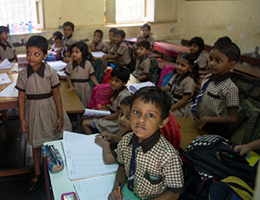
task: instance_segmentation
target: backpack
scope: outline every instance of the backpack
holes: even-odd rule
[[[113,91],[111,87],[110,83],[103,83],[105,84],[100,84],[94,87],[93,92],[92,90],[92,95],[91,99],[88,103],[88,104],[87,108],[92,109],[102,110],[110,107],[111,105],[110,99],[112,96]]]
[[[220,181],[218,181],[212,184],[209,190],[209,194],[210,200],[248,200],[253,199],[254,190],[248,186],[245,182],[237,177],[231,176],[228,177]]]
[[[102,83],[110,83],[111,75],[111,73],[113,69],[111,68],[110,70],[109,68],[104,76],[103,81],[102,79]]]
[[[238,114],[238,121],[235,123],[229,125],[230,130],[231,134],[231,139],[234,143],[239,144],[245,144],[258,139],[260,138],[260,103],[257,101],[255,101],[250,98],[246,99],[243,99],[240,103],[240,108]]]
[[[180,144],[181,138],[181,133],[179,129],[180,127],[176,121],[174,116],[171,112],[169,115],[169,120],[165,127],[159,129],[164,137],[172,144],[175,149],[179,151]]]
[[[129,67],[131,73],[132,72],[135,70],[136,64],[136,53],[134,48],[130,43],[126,42],[126,43],[128,47],[129,57],[130,55],[131,61],[128,67]]]
[[[158,83],[161,70],[159,67],[157,59],[153,57],[148,58],[150,59],[151,63],[151,67],[149,71],[148,80],[149,81],[155,84],[156,86]]]
[[[167,85],[171,79],[174,73],[174,71],[173,71],[175,67],[172,65],[165,65],[162,70],[159,78],[159,81],[157,86],[159,87],[163,87]]]
[[[95,71],[95,74],[94,74],[96,78],[99,83],[102,83],[104,70],[105,70],[107,66],[107,62],[100,59],[97,59],[94,64],[93,67]],[[93,89],[95,85],[94,84],[91,80],[89,80],[89,84],[91,88],[91,90]]]

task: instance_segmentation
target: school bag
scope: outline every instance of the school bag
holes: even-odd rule
[[[209,190],[209,196],[210,200],[249,200],[253,199],[254,190],[245,183],[244,181],[237,177],[233,176],[230,176],[220,181],[216,181],[216,182],[212,184]]]
[[[165,65],[162,70],[160,75],[158,85],[156,86],[161,87],[163,87],[167,85],[173,76],[174,72],[174,68],[176,68],[172,65]]]
[[[102,83],[110,83],[111,75],[111,73],[113,69],[111,68],[110,70],[109,68],[104,76],[103,81],[102,79]]]
[[[107,66],[107,62],[100,59],[97,59],[94,64],[93,67],[95,71],[95,74],[94,74],[96,78],[99,83],[102,83],[104,73],[104,69],[105,70]],[[91,90],[94,88],[95,84],[89,79],[89,84],[91,88]]]
[[[165,127],[161,128],[160,129],[162,135],[172,144],[175,149],[179,151],[180,144],[181,138],[181,133],[179,128],[180,128],[179,124],[177,123],[173,114],[171,112],[169,115],[169,120]]]
[[[131,61],[128,67],[129,67],[131,73],[132,72],[135,70],[136,64],[136,53],[134,48],[130,43],[126,42],[125,42],[128,47],[128,52],[131,59]]]
[[[157,59],[153,57],[149,58],[151,62],[151,67],[149,71],[148,80],[149,81],[155,84],[156,85],[158,84],[160,73],[161,73],[161,69],[159,67]]]
[[[111,87],[110,83],[103,83],[105,84],[100,84],[94,87],[93,92],[92,90],[92,95],[91,99],[88,103],[88,104],[87,108],[91,109],[95,108],[93,109],[101,110],[109,108],[111,105],[110,99],[112,96],[113,91]]]

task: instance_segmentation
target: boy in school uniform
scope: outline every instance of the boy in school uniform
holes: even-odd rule
[[[137,40],[134,45],[136,46],[139,42],[144,41],[148,41],[150,44],[150,50],[152,50],[154,45],[154,39],[151,35],[150,33],[151,29],[151,26],[148,24],[144,24],[141,28],[141,36],[140,34],[137,38]]]
[[[7,58],[10,62],[11,62],[18,59],[15,53],[15,50],[12,44],[8,42],[9,31],[8,27],[2,26],[0,26],[0,63]]]
[[[119,30],[115,28],[111,28],[109,31],[109,39],[110,41],[107,45],[108,53],[109,55],[110,51],[114,45],[115,44],[114,41],[115,34],[114,36],[115,31]]]
[[[134,72],[133,73],[134,77],[138,79],[138,80],[142,82],[147,81],[149,73],[151,66],[151,62],[149,58],[148,59],[148,55],[150,47],[150,43],[147,41],[142,41],[137,44],[137,55],[138,55],[136,63],[136,68]]]
[[[116,63],[115,64],[121,65],[129,67],[129,65],[131,61],[130,55],[129,54],[128,47],[124,42],[125,36],[125,32],[122,30],[118,30],[116,31],[115,32],[115,41],[114,39],[115,44],[110,51],[111,52],[107,55],[103,55],[102,59],[103,58],[105,60],[112,59],[116,59]]]
[[[239,59],[240,55],[240,50],[237,45],[229,41],[220,41],[215,43],[212,50],[210,51],[209,62],[209,74],[203,79],[202,84],[201,90],[194,103],[191,107],[191,111],[199,129],[205,128],[209,133],[213,134],[217,134],[229,139],[230,139],[229,123],[236,123],[238,117],[239,101],[239,91],[237,87],[234,83],[230,78],[230,71],[236,64]]]
[[[63,52],[66,47],[69,47],[70,48],[73,44],[77,42],[77,41],[72,35],[74,31],[74,24],[71,22],[65,22],[63,25],[63,31],[64,35],[62,39],[62,45],[63,47],[61,52]],[[63,58],[63,55],[62,56]]]
[[[105,53],[107,52],[107,47],[106,42],[105,44],[102,40],[103,36],[103,31],[98,29],[96,30],[95,31],[93,37],[91,49],[92,52],[99,51],[101,51]]]
[[[182,163],[180,159],[178,151],[160,134],[159,128],[165,126],[168,121],[169,111],[171,107],[171,100],[167,93],[156,87],[145,87],[137,91],[132,97],[130,117],[130,122],[133,132],[126,134],[119,143],[115,151],[117,155],[117,161],[119,166],[113,188],[109,196],[108,200],[122,199],[122,193],[119,197],[117,189],[120,182],[122,188],[126,181],[127,183],[128,189],[141,199],[161,199],[165,200],[169,199],[174,200],[178,198],[183,189],[183,184],[184,182],[182,168]]]

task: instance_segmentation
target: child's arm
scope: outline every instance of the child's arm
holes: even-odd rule
[[[109,55],[103,55],[102,58],[104,60],[112,59],[116,59],[120,56],[117,54],[113,54],[115,55],[111,54],[107,54]]]
[[[99,134],[107,140],[113,140],[119,143],[121,141],[122,137],[118,135],[116,135],[111,133],[103,132],[104,133]]]
[[[119,109],[116,109],[118,110],[114,113],[104,117],[101,119],[112,120],[117,119],[119,114]]]
[[[19,115],[20,123],[21,131],[24,133],[28,133],[28,128],[24,119],[25,102],[25,92],[21,91],[19,91],[18,101],[19,111]]]
[[[96,45],[94,41],[92,41],[91,51],[94,52],[98,51],[96,49]]]
[[[123,198],[122,192],[120,198],[118,195],[118,187],[119,183],[121,183],[121,187],[122,189],[126,181],[126,178],[125,171],[124,167],[119,166],[117,172],[116,177],[113,188],[110,194],[109,195],[108,200],[119,200]]]
[[[173,105],[171,107],[170,112],[172,112],[178,108],[179,108],[184,105],[188,103],[190,99],[190,95],[183,95],[183,98],[177,102]]]
[[[57,132],[62,130],[63,126],[63,114],[62,103],[60,94],[59,89],[59,87],[55,87],[54,89],[53,87],[53,95],[57,109],[58,113],[58,117],[59,117],[56,123],[55,128]]]
[[[161,87],[162,90],[167,92],[168,91],[172,88],[171,87],[170,85],[168,85],[164,86],[162,89]]]
[[[99,84],[94,74],[90,76],[90,78],[95,85],[98,85]]]
[[[156,197],[151,199],[154,200],[177,200],[179,198],[180,194],[181,193],[174,193],[169,190],[165,190],[165,191]]]
[[[71,92],[75,90],[76,92],[76,89],[73,85],[70,78],[70,75],[67,75],[67,79],[66,77],[69,87],[69,92]]]
[[[241,145],[236,145],[234,148],[234,150],[240,152],[240,155],[244,155],[249,153],[249,152],[253,150],[257,150],[260,149],[260,139],[256,140],[247,144]]]
[[[148,75],[146,74],[143,75],[137,78],[139,81],[143,81],[143,80],[147,79]]]
[[[137,45],[142,36],[141,34],[139,35],[138,36],[136,42],[135,41],[134,45]]]

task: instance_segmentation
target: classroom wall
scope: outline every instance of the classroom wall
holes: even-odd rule
[[[206,44],[213,45],[218,38],[222,36],[229,36],[240,48],[243,53],[249,53],[254,51],[257,46],[260,46],[260,27],[259,23],[260,15],[260,1],[254,0],[213,1],[188,1],[182,0],[185,1],[185,19],[186,23],[185,34],[185,39],[190,39],[195,36],[201,36],[204,40]]]

